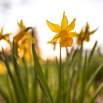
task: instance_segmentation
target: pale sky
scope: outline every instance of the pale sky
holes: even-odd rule
[[[75,31],[79,33],[82,27],[86,25],[86,22],[88,22],[90,26],[90,29],[91,31],[99,27],[97,31],[90,37],[90,41],[88,44],[86,41],[84,45],[86,49],[87,48],[91,49],[93,46],[96,40],[98,41],[98,45],[103,45],[103,19],[103,0],[3,0],[3,4],[1,1],[0,4],[0,15],[3,15],[1,16],[0,17],[0,29],[3,25],[4,27],[4,33],[12,32],[13,34],[14,35],[15,35],[18,29],[17,21],[20,21],[22,18],[24,23],[27,27],[30,26],[36,26],[40,40],[40,44],[42,49],[47,51],[48,52],[52,50],[51,46],[49,45],[47,45],[47,41],[50,41],[55,34],[49,29],[46,23],[46,20],[48,20],[53,23],[55,23],[61,25],[61,22],[64,10],[70,24],[75,17],[76,19]],[[9,5],[7,9],[2,9],[2,8],[5,3]],[[44,54],[45,55],[48,53]]]

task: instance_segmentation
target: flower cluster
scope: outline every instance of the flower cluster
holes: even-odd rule
[[[68,20],[65,14],[65,12],[63,12],[63,16],[61,22],[61,26],[57,24],[51,23],[50,21],[46,20],[46,22],[51,31],[55,32],[56,34],[52,39],[52,40],[47,43],[53,43],[55,44],[58,40],[59,42],[61,47],[71,47],[73,43],[73,37],[77,37],[77,44],[81,45],[84,40],[88,42],[90,39],[89,40],[90,35],[97,31],[98,28],[92,31],[89,30],[89,28],[90,28],[88,23],[86,23],[86,27],[83,27],[80,32],[79,34],[73,31],[75,27],[76,18],[74,18],[72,22],[69,24],[68,25]],[[21,20],[20,23],[18,21],[17,23],[20,28],[21,29],[19,33],[13,37],[13,39],[16,43],[18,46],[19,51],[21,48],[21,50],[23,49],[28,50],[28,49],[29,45],[28,47],[27,43],[29,40],[29,44],[33,44],[31,43],[35,44],[35,40],[28,31],[30,29],[34,29],[31,27],[27,27],[23,25],[23,20]],[[0,34],[0,40],[4,39],[5,40],[10,43],[9,37],[11,33],[3,35],[3,29],[2,27]]]
[[[96,31],[98,30],[96,29],[90,32],[89,29],[89,24],[87,23],[84,31],[84,27],[82,28],[80,33],[79,34],[75,32],[73,32],[74,28],[75,28],[75,24],[76,18],[74,18],[72,22],[68,25],[68,20],[65,14],[65,13],[64,11],[63,16],[61,23],[61,26],[60,26],[57,24],[52,23],[47,20],[46,21],[47,24],[51,31],[56,32],[54,33],[58,33],[53,37],[53,39],[47,43],[53,43],[59,40],[59,42],[62,48],[63,47],[69,47],[67,46],[71,47],[73,43],[73,37],[75,37],[76,35],[77,39],[77,44],[80,44],[84,41],[82,40],[86,40],[88,43],[89,39],[89,36],[95,32]]]

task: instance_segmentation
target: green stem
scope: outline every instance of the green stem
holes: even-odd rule
[[[60,95],[59,93],[60,97],[60,103],[61,103],[61,99],[62,101],[61,96],[62,98],[61,91],[61,45],[60,48],[60,58],[59,71],[59,89]]]

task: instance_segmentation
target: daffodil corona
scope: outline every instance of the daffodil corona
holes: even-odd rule
[[[50,22],[47,20],[46,21],[47,24],[51,31],[56,32],[54,33],[58,33],[53,37],[53,39],[47,43],[52,43],[57,41],[58,39],[59,41],[59,42],[62,48],[63,47],[69,47],[67,46],[71,47],[73,43],[73,37],[74,37],[78,34],[75,32],[71,32],[73,29],[74,31],[76,18],[74,18],[74,19],[68,26],[68,20],[65,14],[65,13],[64,11],[63,16],[61,23],[61,26],[57,25],[59,24],[54,24]]]

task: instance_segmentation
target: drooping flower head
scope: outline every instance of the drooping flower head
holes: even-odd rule
[[[11,43],[9,39],[9,37],[12,33],[3,34],[3,27],[1,28],[0,37],[0,41],[3,40],[7,41],[10,45]]]
[[[87,21],[86,26],[87,27],[83,27],[81,30],[81,31],[77,36],[77,44],[81,45],[81,43],[85,40],[87,42],[91,41],[90,40],[90,35],[97,31],[98,28],[92,31],[89,31],[90,27]]]
[[[76,18],[74,18],[74,19],[68,26],[68,20],[65,14],[65,13],[64,11],[63,16],[61,23],[61,26],[57,25],[59,24],[54,24],[50,22],[47,20],[46,21],[47,24],[51,31],[56,32],[54,33],[58,33],[53,37],[53,39],[47,43],[52,43],[57,41],[58,39],[59,41],[59,42],[62,48],[63,47],[69,47],[67,46],[71,47],[73,43],[73,37],[74,37],[78,34],[74,32],[71,32],[73,29],[74,31]]]
[[[33,37],[27,32],[30,28],[31,27],[26,28],[23,24],[23,23],[22,19],[19,24],[17,21],[17,23],[21,30],[17,35],[13,37],[14,41],[18,44],[18,43],[25,35],[26,38],[31,40],[33,44],[34,42],[35,44],[35,41]]]

